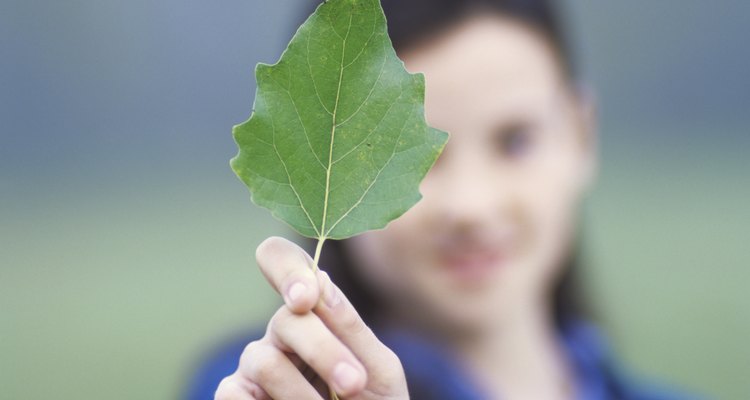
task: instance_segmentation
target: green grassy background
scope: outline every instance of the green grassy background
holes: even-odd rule
[[[220,4],[168,1],[34,3],[17,0],[0,5],[0,48],[0,80],[0,301],[0,399],[176,399],[197,359],[212,346],[235,333],[263,323],[278,302],[254,267],[254,248],[266,235],[290,233],[250,203],[247,191],[230,172],[227,161],[235,152],[229,130],[249,115],[253,89],[252,66],[259,61],[274,61],[293,29],[296,1],[232,1]],[[721,399],[750,399],[750,351],[745,341],[750,337],[749,254],[750,198],[748,57],[743,41],[749,7],[740,2],[658,2],[641,1],[618,4],[579,0],[570,2],[585,67],[600,100],[602,161],[599,182],[589,198],[584,219],[588,283],[598,315],[622,361],[639,373]]]

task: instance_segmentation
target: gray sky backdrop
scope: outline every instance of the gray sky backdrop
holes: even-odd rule
[[[227,163],[236,151],[229,130],[249,116],[254,94],[253,67],[258,62],[274,62],[292,34],[300,0],[151,1],[75,0],[6,0],[0,3],[0,379],[1,397],[74,399],[104,390],[110,399],[175,399],[193,362],[212,343],[263,321],[277,302],[253,268],[252,250],[267,234],[290,234],[249,202],[247,191],[232,174]],[[590,264],[589,279],[605,327],[624,362],[639,372],[720,398],[750,399],[749,369],[750,305],[747,243],[750,223],[750,50],[750,2],[735,0],[609,1],[569,0],[567,10],[582,63],[600,102],[602,162],[600,182],[589,201],[586,218]]]

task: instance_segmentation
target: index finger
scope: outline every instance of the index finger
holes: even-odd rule
[[[320,319],[341,342],[349,348],[365,367],[373,385],[379,382],[400,383],[401,389],[405,390],[404,375],[400,361],[394,352],[387,347],[380,341],[372,330],[365,322],[345,295],[331,280],[327,273],[318,270],[317,275],[322,293],[322,300],[316,307],[314,312]]]
[[[313,261],[303,249],[289,240],[279,237],[271,237],[261,242],[256,251],[256,259],[261,271],[267,280],[278,293],[282,295],[287,306],[295,313],[305,313],[313,309],[317,303],[320,295],[318,281],[312,269]]]

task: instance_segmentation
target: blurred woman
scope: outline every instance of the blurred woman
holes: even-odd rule
[[[420,186],[424,199],[385,229],[328,245],[320,265],[330,273],[337,288],[325,273],[312,274],[310,257],[296,245],[279,238],[268,239],[257,249],[257,261],[266,278],[285,300],[263,334],[228,347],[202,368],[191,398],[209,399],[216,389],[216,399],[322,399],[328,385],[346,399],[666,399],[678,396],[635,385],[617,370],[595,329],[587,321],[576,284],[577,221],[581,200],[596,173],[596,141],[590,99],[584,94],[550,1],[383,1],[393,44],[408,70],[425,74],[427,89],[425,107],[428,124],[452,134],[443,154]]]

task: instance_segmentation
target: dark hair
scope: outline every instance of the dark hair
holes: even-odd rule
[[[549,0],[381,0],[388,24],[389,35],[397,52],[413,46],[477,13],[493,12],[526,24],[540,34],[557,54],[563,71],[572,82],[575,78],[575,71],[571,49],[561,28],[559,14],[555,7],[556,1]],[[368,323],[372,324],[378,318],[378,312],[384,309],[382,300],[352,265],[355,261],[346,250],[346,241],[330,241],[326,243],[320,262],[321,268],[327,271]],[[582,318],[588,314],[582,299],[578,275],[580,259],[578,246],[575,244],[566,257],[562,272],[554,283],[550,294],[551,308],[557,326],[560,330],[566,322]],[[309,243],[308,249],[314,248],[314,243]]]
[[[389,37],[397,52],[412,46],[462,21],[468,17],[483,12],[495,13],[524,23],[541,34],[558,56],[562,67],[568,77],[574,79],[577,72],[572,50],[561,24],[560,12],[556,7],[560,1],[550,0],[380,0],[387,19]],[[305,19],[321,1],[311,0],[305,10]]]

